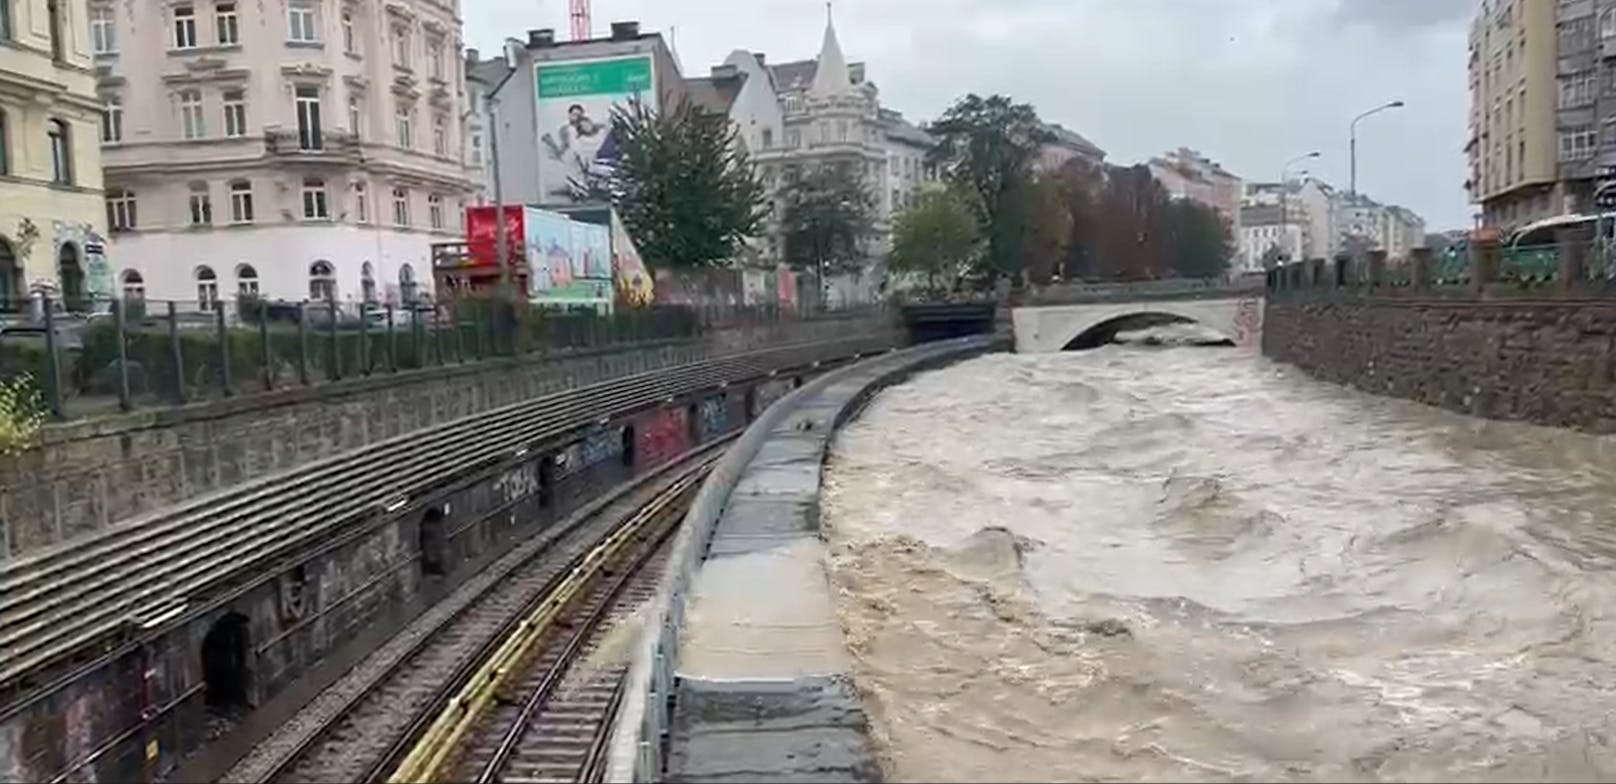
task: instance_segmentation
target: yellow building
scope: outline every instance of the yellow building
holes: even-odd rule
[[[1560,159],[1574,157],[1583,146],[1591,150],[1592,132],[1585,138],[1569,138],[1557,149],[1557,3],[1537,0],[1486,0],[1478,7],[1469,38],[1469,137],[1467,148],[1470,164],[1469,188],[1473,202],[1483,206],[1483,224],[1507,229],[1565,212],[1567,195],[1557,169]]]
[[[0,308],[13,311],[22,299],[39,292],[62,297],[72,304],[111,293],[111,274],[104,256],[105,213],[99,143],[101,110],[91,58],[86,0],[0,0]]]

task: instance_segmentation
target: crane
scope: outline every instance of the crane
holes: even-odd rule
[[[571,39],[575,41],[587,40],[591,34],[591,23],[590,0],[570,0]]]

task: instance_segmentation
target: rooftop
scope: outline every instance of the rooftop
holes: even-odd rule
[[[746,80],[746,73],[737,71],[732,75],[721,75],[686,79],[685,86],[687,97],[696,105],[711,113],[722,115],[728,115]]]

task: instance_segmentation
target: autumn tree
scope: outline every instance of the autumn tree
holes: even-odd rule
[[[1030,223],[1027,212],[1032,202],[1025,191],[1042,148],[1051,137],[1031,105],[1015,103],[1002,94],[985,97],[970,93],[950,107],[941,118],[925,128],[939,142],[928,159],[943,171],[948,182],[970,196],[969,203],[987,245],[982,264],[991,279],[1020,276]]]
[[[743,240],[756,234],[767,215],[766,193],[738,139],[738,129],[723,115],[708,112],[687,101],[657,113],[636,100],[612,112],[612,132],[619,151],[613,183],[613,203],[646,262],[653,267],[699,267],[723,263],[733,257]]]
[[[922,193],[916,204],[898,216],[893,231],[892,249],[888,258],[889,269],[896,273],[917,275],[925,278],[927,291],[937,292],[965,271],[976,255],[980,237],[974,215],[961,195],[950,189]]]
[[[1165,213],[1168,241],[1166,265],[1174,276],[1185,278],[1211,278],[1226,275],[1233,252],[1228,229],[1222,216],[1214,209],[1202,203],[1186,199],[1169,202]]]
[[[1058,175],[1032,177],[1022,185],[1023,210],[1027,216],[1027,235],[1024,247],[1024,272],[1029,283],[1048,285],[1056,275],[1062,274],[1068,248],[1072,239],[1073,217],[1068,204],[1069,195]]]

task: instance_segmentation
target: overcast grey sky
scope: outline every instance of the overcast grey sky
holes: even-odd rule
[[[839,0],[834,7],[838,33],[849,60],[864,60],[885,104],[918,121],[933,118],[964,92],[1005,93],[1035,105],[1043,117],[1079,131],[1106,150],[1111,163],[1133,163],[1181,145],[1197,148],[1247,179],[1276,179],[1285,159],[1316,149],[1324,156],[1310,171],[1346,189],[1348,178],[1348,122],[1358,112],[1398,97],[1409,105],[1360,123],[1358,189],[1378,200],[1412,207],[1436,230],[1469,226],[1472,209],[1465,196],[1466,32],[1477,0]],[[812,58],[819,48],[825,15],[823,0],[593,0],[593,24],[599,35],[615,20],[638,19],[645,28],[672,34],[685,75],[701,75],[737,47],[762,52],[772,61]],[[463,0],[467,44],[494,53],[505,36],[523,37],[529,28],[553,27],[565,38],[567,0]]]

